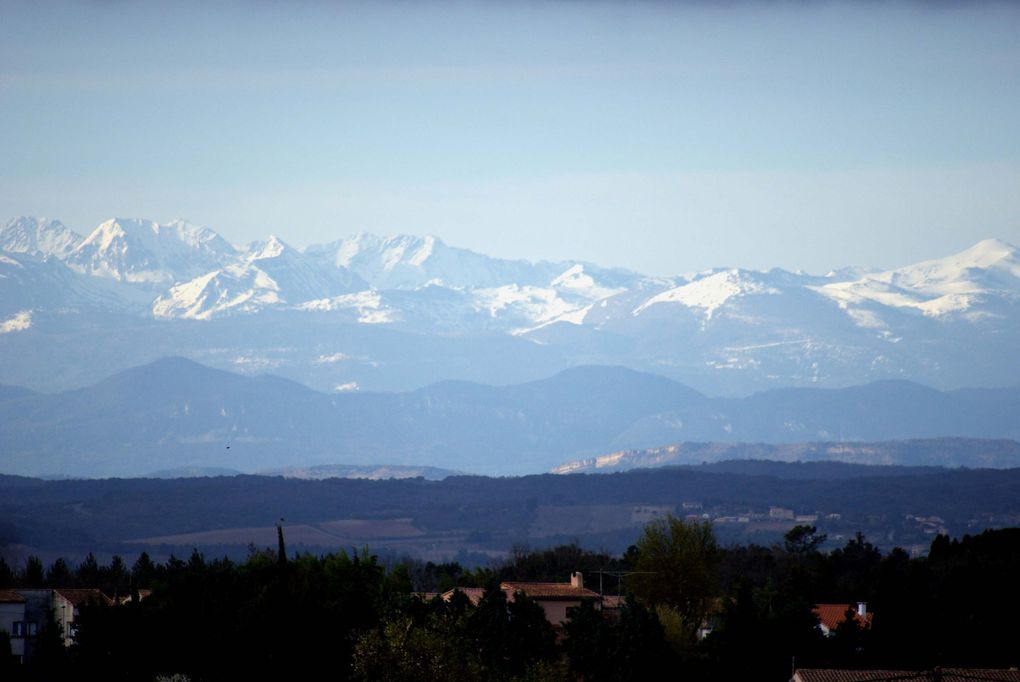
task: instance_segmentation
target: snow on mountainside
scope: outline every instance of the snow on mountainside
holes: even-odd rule
[[[451,247],[434,236],[421,237],[406,235],[383,237],[367,234],[359,234],[329,244],[309,246],[306,250],[307,254],[352,271],[376,289],[415,289],[437,281],[448,287],[491,288],[509,284],[530,285],[547,284],[562,271],[561,265],[545,262],[535,263],[493,258],[464,249]]]
[[[479,289],[474,292],[474,306],[494,319],[502,319],[507,321],[517,334],[531,327],[540,326],[549,322],[577,312],[579,308],[578,304],[561,297],[559,292],[552,287],[520,286],[513,284],[489,289]]]
[[[246,259],[171,287],[169,291],[156,299],[152,306],[153,315],[158,318],[210,319],[218,315],[230,313],[252,313],[265,308],[290,303],[296,304],[324,297],[328,297],[363,288],[364,284],[359,278],[342,268],[322,269],[308,257],[286,244],[276,236],[271,236],[267,241],[250,245]]]
[[[210,229],[178,220],[163,225],[152,221],[116,218],[102,223],[69,254],[66,261],[70,267],[86,274],[123,281],[168,286],[211,270],[236,258],[236,250],[221,237]]]
[[[171,319],[175,318],[205,320],[224,313],[251,313],[282,302],[278,285],[267,274],[256,267],[241,265],[231,265],[170,287],[168,292],[158,297],[152,304],[152,312],[155,318]]]
[[[372,325],[393,323],[402,319],[401,313],[384,299],[384,294],[375,290],[367,290],[359,292],[305,302],[298,306],[300,310],[322,312],[346,312],[351,314],[357,323]]]
[[[0,256],[0,316],[21,314],[25,324],[18,326],[7,325],[8,331],[27,329],[31,321],[31,310],[56,310],[79,309],[91,311],[127,309],[136,304],[102,282],[73,271],[58,259],[50,256],[42,258],[23,253],[10,253]]]
[[[709,320],[717,310],[732,298],[751,295],[778,294],[779,290],[762,282],[751,273],[735,269],[731,269],[707,275],[693,281],[655,295],[633,310],[633,315],[638,315],[651,306],[666,303],[678,303],[690,308],[697,308]]]
[[[666,279],[580,262],[533,262],[495,258],[447,245],[435,237],[358,235],[298,251],[275,236],[238,250],[210,229],[179,221],[163,224],[147,220],[115,219],[104,222],[83,239],[56,221],[18,217],[0,227],[0,351],[20,359],[0,368],[0,379],[55,389],[87,367],[121,368],[130,354],[142,361],[167,353],[183,353],[224,368],[243,360],[253,367],[286,368],[289,377],[324,390],[354,382],[365,390],[416,388],[423,381],[453,377],[491,381],[494,357],[499,357],[498,382],[534,377],[539,365],[548,371],[585,363],[621,365],[662,374],[714,393],[740,393],[783,385],[843,386],[869,381],[907,378],[941,387],[996,384],[1020,380],[1013,357],[1020,344],[1020,251],[1008,243],[988,239],[958,254],[882,272],[848,268],[819,276],[773,270],[718,269]],[[273,342],[261,314],[269,311],[287,321],[288,343]],[[71,340],[79,348],[107,348],[102,362],[90,363],[85,350],[73,357],[60,350]],[[149,329],[159,329],[140,356],[128,345]],[[347,359],[324,370],[314,359],[342,351]],[[175,318],[206,321],[198,341],[194,326],[171,324]]]
[[[1014,300],[1020,298],[1020,255],[1017,248],[1000,240],[985,240],[962,252],[945,258],[926,261],[898,269],[868,275],[855,281],[833,283],[815,288],[818,292],[830,298],[852,313],[855,306],[871,303],[894,308],[913,308],[930,317],[938,317],[959,313],[966,313],[984,298],[1002,297]],[[971,314],[982,315],[979,310]]]
[[[594,302],[626,291],[626,287],[620,286],[611,286],[596,280],[597,275],[590,274],[583,264],[575,264],[551,281],[551,286],[564,292],[570,292],[590,301]]]
[[[250,264],[260,269],[276,281],[285,295],[286,300],[296,302],[337,295],[367,288],[365,282],[345,268],[323,269],[307,255],[294,249],[275,236],[271,236],[249,260]]]
[[[24,253],[37,256],[52,256],[62,259],[66,258],[82,241],[82,237],[58,221],[23,216],[7,221],[0,229],[0,251],[15,253]]]
[[[562,322],[578,325],[583,324],[586,315],[594,303],[627,291],[626,287],[613,287],[597,278],[601,273],[589,274],[590,267],[583,264],[575,264],[568,267],[545,286],[509,284],[500,287],[475,289],[472,293],[474,307],[495,319],[503,320],[510,333],[523,334],[556,322]]]

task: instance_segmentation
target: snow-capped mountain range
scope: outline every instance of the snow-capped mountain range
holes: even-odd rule
[[[941,388],[1020,382],[1014,349],[1020,348],[1020,250],[993,238],[955,255],[883,272],[857,269],[816,276],[777,270],[716,269],[672,278],[658,278],[582,262],[536,262],[498,259],[447,245],[436,237],[358,235],[297,250],[276,236],[245,246],[233,246],[212,230],[180,220],[168,223],[118,218],[103,222],[84,238],[55,220],[19,217],[0,227],[0,376],[0,383],[17,383],[45,390],[68,388],[162,355],[183,355],[214,366],[246,371],[271,370],[321,389],[407,389],[447,377],[507,383],[535,378],[580,363],[618,364],[670,376],[710,393],[739,393],[767,387],[806,385],[841,386],[888,378],[907,378]]]

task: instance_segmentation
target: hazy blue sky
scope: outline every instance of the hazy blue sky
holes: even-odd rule
[[[191,219],[239,243],[275,232],[298,246],[361,231],[427,233],[493,255],[533,258],[581,258],[656,274],[671,274],[721,265],[823,270],[847,264],[894,266],[959,250],[986,236],[1020,242],[1020,5],[991,3],[814,4],[794,3],[398,3],[268,2],[191,4],[179,2],[12,3],[0,0],[0,220],[23,213],[58,218],[83,233],[110,216]]]

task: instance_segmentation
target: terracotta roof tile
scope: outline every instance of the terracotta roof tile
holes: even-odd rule
[[[449,601],[455,591],[459,591],[465,594],[473,605],[477,606],[481,598],[485,591],[483,588],[473,588],[465,587],[463,588],[455,588],[443,593],[441,596],[444,601]]]
[[[519,591],[534,599],[547,599],[574,600],[598,598],[599,594],[582,587],[575,587],[568,583],[538,582],[503,582],[500,587],[509,594]]]
[[[423,601],[430,601],[437,597],[441,597],[443,593],[437,592],[412,592],[411,595],[412,596],[419,599]]]
[[[0,603],[22,603],[26,601],[24,597],[15,590],[11,589],[0,589]]]
[[[512,599],[515,592],[519,591],[534,599],[553,600],[566,600],[597,599],[599,595],[593,591],[583,588],[574,587],[568,583],[538,582],[508,581],[501,583],[500,588],[506,593],[508,600]],[[485,592],[484,588],[456,588],[467,596],[473,605],[477,605]],[[448,602],[454,591],[450,590],[440,596]]]
[[[78,589],[80,588],[56,588],[55,591],[70,602],[76,607],[90,601],[97,601],[102,604],[107,605],[113,605],[114,601],[98,589],[92,588]]]
[[[855,610],[855,618],[858,624],[862,627],[869,627],[871,623],[873,614],[869,612],[864,618],[856,613],[855,605],[847,604],[818,604],[814,607],[813,612],[821,624],[831,631],[836,629],[840,623],[844,622],[847,609],[849,608]]]
[[[853,682],[906,681],[925,682],[936,679],[931,671],[871,670],[798,669],[794,678],[795,682]],[[941,682],[972,682],[984,680],[991,682],[1020,682],[1020,669],[970,669],[946,668],[941,670]]]

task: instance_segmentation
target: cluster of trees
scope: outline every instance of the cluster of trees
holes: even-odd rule
[[[82,561],[73,567],[63,558],[58,558],[47,568],[38,556],[30,555],[19,571],[14,571],[4,558],[0,556],[0,586],[32,588],[98,588],[110,597],[128,596],[131,586],[139,579],[149,581],[156,568],[147,554],[143,553],[132,568],[128,568],[122,556],[114,555],[109,564],[100,564],[90,552]]]
[[[0,587],[94,586],[123,596],[151,588],[151,596],[116,607],[86,606],[80,614],[76,645],[16,671],[26,678],[50,679],[65,666],[110,678],[139,679],[181,673],[195,680],[235,679],[245,675],[299,677],[326,666],[337,679],[390,680],[601,680],[646,679],[664,668],[691,679],[724,680],[752,674],[761,679],[788,680],[792,663],[805,667],[929,668],[938,665],[1001,667],[1020,664],[1020,621],[1014,615],[1020,600],[1020,529],[990,531],[958,540],[937,537],[927,557],[913,559],[899,549],[883,555],[860,534],[832,553],[818,551],[824,539],[810,526],[795,527],[780,545],[720,547],[709,524],[669,518],[651,523],[625,555],[614,557],[569,545],[533,551],[517,546],[504,564],[468,571],[456,563],[436,564],[410,560],[385,565],[368,552],[288,556],[284,550],[252,550],[246,561],[208,560],[196,550],[189,559],[154,563],[144,553],[129,570],[120,558],[103,567],[90,557],[74,569],[59,561],[46,569],[34,558],[16,570],[0,561]],[[589,602],[572,611],[557,633],[536,603],[520,593],[509,598],[498,586],[501,580],[565,580],[574,570],[603,571],[605,590],[626,594],[624,606],[614,615]],[[867,602],[873,617],[868,628],[849,618],[829,637],[822,637],[812,610],[815,604]],[[457,586],[486,588],[477,606],[460,592],[448,601],[416,595]]]

